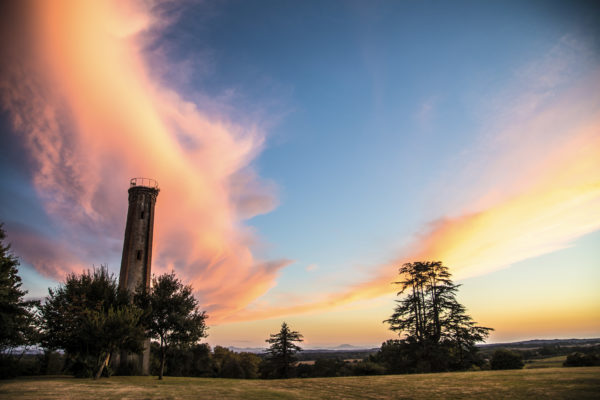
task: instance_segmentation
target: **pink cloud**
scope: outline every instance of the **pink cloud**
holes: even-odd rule
[[[274,208],[276,204],[274,185],[259,178],[250,165],[261,151],[265,138],[258,126],[241,127],[231,122],[226,115],[208,115],[194,103],[154,78],[153,72],[168,69],[168,65],[148,65],[146,56],[141,49],[161,28],[173,21],[142,2],[101,2],[62,1],[31,3],[24,25],[28,39],[14,48],[15,62],[2,78],[3,105],[10,113],[34,164],[33,182],[48,214],[66,233],[60,238],[44,239],[36,235],[15,234],[14,240],[24,258],[42,272],[59,279],[66,273],[81,267],[89,267],[91,257],[74,246],[83,231],[87,237],[109,238],[96,244],[106,252],[114,251],[114,243],[122,239],[129,177],[150,176],[160,182],[161,190],[156,207],[154,273],[174,269],[183,280],[193,284],[197,294],[215,321],[240,309],[270,288],[279,271],[290,262],[285,260],[267,262],[255,259],[249,248],[256,240],[251,230],[243,225],[243,220]]]

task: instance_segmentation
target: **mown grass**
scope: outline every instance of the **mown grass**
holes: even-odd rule
[[[162,382],[153,377],[113,377],[96,381],[61,377],[46,377],[26,378],[0,382],[0,398],[7,399],[222,399],[428,399],[436,398],[453,399],[498,399],[502,398],[521,399],[598,399],[600,395],[600,367],[585,367],[581,368],[552,368],[498,371],[357,377],[325,378],[278,380],[248,380],[166,377]]]

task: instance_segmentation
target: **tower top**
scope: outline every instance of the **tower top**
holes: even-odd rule
[[[143,178],[140,177],[136,178],[132,178],[130,181],[130,188],[137,187],[145,187],[157,190],[157,191],[161,190],[159,188],[158,182],[156,180],[148,178]]]

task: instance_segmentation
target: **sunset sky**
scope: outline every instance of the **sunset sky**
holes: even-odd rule
[[[395,336],[382,321],[393,313],[397,268],[407,261],[442,260],[461,286],[458,297],[478,323],[494,328],[490,342],[548,338],[600,337],[600,8],[594,1],[179,1],[4,1],[1,16],[0,113],[0,219],[21,262],[20,273],[30,297],[42,298],[69,273],[105,264],[118,276],[130,177],[156,178],[162,190],[157,199],[152,272],[158,274],[172,270],[192,288],[209,318],[208,344],[259,348],[284,320],[305,336],[305,348],[347,344],[374,347]]]

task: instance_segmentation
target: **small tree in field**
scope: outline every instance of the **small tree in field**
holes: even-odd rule
[[[267,359],[271,367],[275,377],[282,378],[289,378],[293,363],[297,360],[294,354],[302,349],[293,342],[302,342],[302,335],[296,331],[291,331],[287,324],[283,322],[279,333],[270,335],[270,338],[265,341],[271,344],[267,351],[268,355]]]
[[[202,338],[207,336],[205,321],[207,317],[205,313],[198,310],[198,301],[193,297],[191,285],[186,286],[172,273],[162,275],[157,278],[153,277],[150,291],[139,290],[136,296],[136,301],[146,312],[144,323],[148,330],[151,337],[160,341],[160,362],[159,379],[163,378],[166,354],[169,346],[182,346],[196,344]]]

